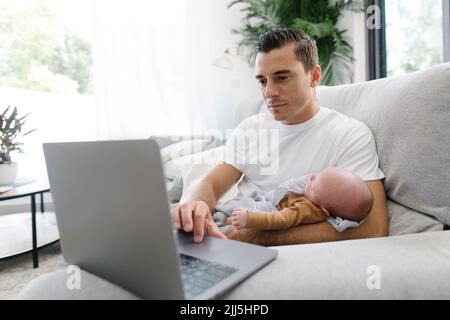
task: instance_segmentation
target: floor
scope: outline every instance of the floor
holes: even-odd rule
[[[59,243],[54,244],[39,250],[39,268],[34,269],[32,265],[32,258],[31,254],[27,254],[0,261],[0,299],[16,299],[21,290],[34,278],[42,274],[55,270],[64,269],[66,265],[62,256]],[[8,256],[12,252],[18,252],[28,250],[31,246],[31,213],[20,213],[15,215],[0,216],[0,257]],[[37,214],[37,236],[39,245],[53,241],[59,237],[56,226],[56,221],[52,212],[46,212],[46,214]]]
[[[32,263],[32,257],[30,253],[22,256],[11,258],[0,262],[0,300],[9,299],[16,299],[23,288],[34,278],[38,276],[49,272],[66,268],[67,266],[62,256],[59,242],[50,246],[40,249],[39,256],[39,268],[33,268]]]

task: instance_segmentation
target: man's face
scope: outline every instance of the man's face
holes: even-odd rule
[[[313,72],[306,72],[302,63],[296,58],[294,44],[288,44],[280,48],[274,49],[267,53],[258,53],[255,63],[256,78],[257,78],[261,88],[263,96],[270,111],[276,120],[288,125],[301,123],[306,121],[314,115],[317,107],[312,88],[318,83],[317,72],[320,80],[320,69],[315,71],[316,78],[314,78]]]

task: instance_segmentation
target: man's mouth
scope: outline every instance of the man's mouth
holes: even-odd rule
[[[273,104],[269,105],[269,109],[270,108],[274,110],[280,109],[281,108],[287,105],[287,103],[284,103],[280,104]]]

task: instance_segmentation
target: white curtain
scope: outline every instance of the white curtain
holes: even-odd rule
[[[198,133],[217,126],[216,103],[212,88],[213,58],[210,53],[210,47],[209,20],[207,0],[172,0],[156,1],[122,0],[94,0],[94,38],[93,43],[94,65],[94,91],[97,121],[97,139],[140,139],[155,134],[185,134]]]

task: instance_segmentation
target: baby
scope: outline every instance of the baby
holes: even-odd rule
[[[221,212],[230,218],[225,221],[238,229],[249,228],[268,230],[285,229],[297,225],[321,222],[326,220],[334,226],[338,231],[342,231],[349,227],[356,227],[367,217],[373,205],[373,196],[367,184],[359,177],[341,168],[332,167],[324,170],[319,173],[289,180],[268,193],[261,193],[255,192],[248,197],[238,197],[226,203],[216,207],[216,213]]]

